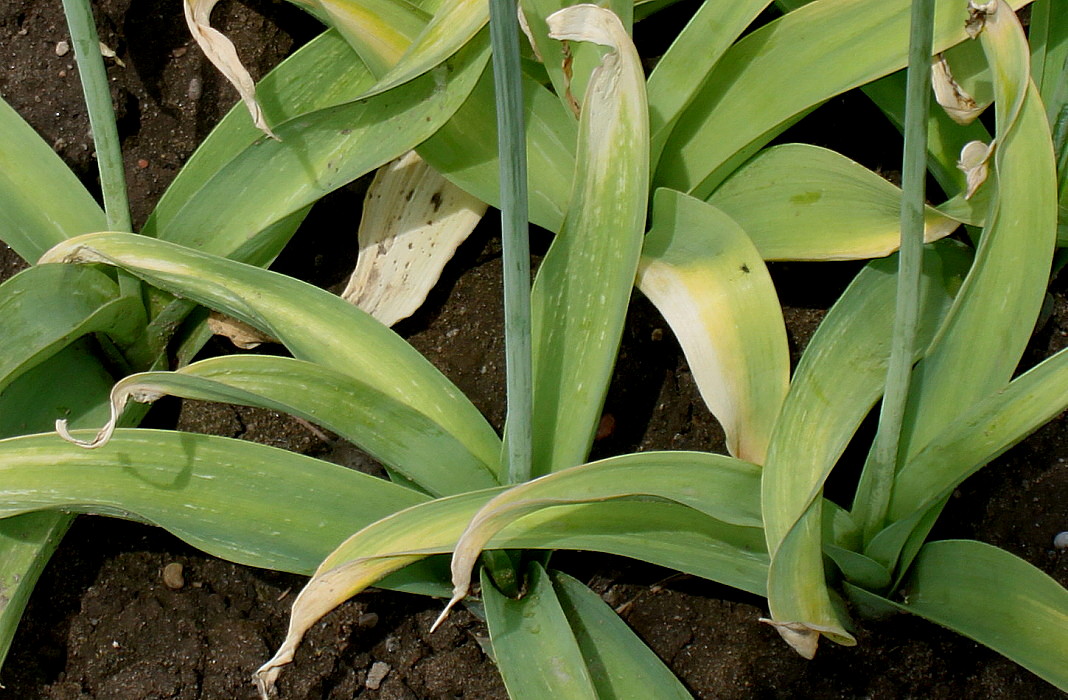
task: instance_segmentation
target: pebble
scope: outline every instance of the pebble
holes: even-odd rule
[[[64,56],[70,52],[70,46],[68,42],[64,40],[57,43],[55,47],[55,54],[60,57]]]
[[[182,564],[178,562],[171,562],[164,567],[162,574],[163,581],[167,588],[174,590],[178,590],[184,587],[185,583],[183,572],[184,568]]]
[[[387,663],[380,661],[375,661],[372,665],[368,673],[365,683],[365,687],[372,690],[376,690],[380,687],[382,682],[392,669]]]
[[[1054,538],[1053,542],[1055,548],[1059,550],[1063,550],[1068,549],[1068,531],[1064,531],[1057,534]]]

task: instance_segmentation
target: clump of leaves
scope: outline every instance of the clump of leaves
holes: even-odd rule
[[[637,557],[768,596],[772,622],[798,651],[811,656],[820,637],[853,643],[840,595],[868,608],[900,607],[989,644],[1062,688],[1068,592],[1032,566],[987,544],[924,541],[948,496],[959,482],[1065,407],[1064,353],[1009,381],[1040,309],[1056,235],[1057,183],[1049,124],[1030,81],[1026,42],[1009,4],[1002,2],[972,12],[991,79],[997,122],[996,147],[986,149],[989,178],[967,197],[966,178],[945,165],[980,127],[931,131],[931,168],[954,196],[940,211],[916,205],[919,239],[937,240],[963,221],[983,226],[976,251],[950,240],[928,244],[917,263],[915,339],[896,354],[910,376],[891,459],[870,458],[850,509],[824,499],[822,486],[857,428],[888,386],[899,271],[896,256],[869,263],[827,316],[791,378],[782,319],[763,259],[864,257],[889,254],[898,246],[900,191],[838,155],[801,144],[759,149],[825,99],[903,67],[910,3],[829,1],[802,7],[738,39],[766,3],[704,4],[646,81],[627,34],[631,7],[522,5],[543,73],[524,76],[531,219],[558,233],[533,285],[532,481],[511,485],[499,438],[455,387],[390,330],[340,299],[283,276],[170,242],[110,232],[77,237],[52,248],[45,260],[116,266],[155,288],[228,314],[280,340],[294,357],[232,356],[126,378],[112,392],[113,409],[165,393],[265,406],[316,421],[368,450],[386,466],[393,483],[271,448],[207,436],[115,428],[90,452],[43,434],[2,441],[6,515],[53,508],[136,514],[213,553],[247,563],[315,574],[297,600],[287,641],[259,675],[268,689],[311,623],[370,584],[448,595],[431,557],[453,553],[452,601],[464,597],[482,551],[586,549]],[[685,689],[591,591],[530,555],[516,567],[499,555],[483,559],[481,594],[499,666],[512,696],[607,695],[647,688],[659,695],[686,696]],[[690,452],[640,453],[586,464],[633,283],[657,304],[683,344],[707,404],[727,430],[730,456]],[[371,15],[343,14],[338,3],[320,1],[314,11],[337,21],[383,96],[420,83],[477,76],[482,7],[458,2],[421,11],[383,3]],[[483,76],[451,120],[412,144],[445,178],[485,201],[498,202],[489,79]],[[946,3],[934,16],[933,46],[939,52],[965,40],[966,4]],[[295,120],[279,123],[263,108],[273,134],[314,148],[324,133]],[[892,115],[903,94],[888,78],[868,88]],[[452,70],[424,71],[456,49]],[[264,139],[254,153],[281,148]]]

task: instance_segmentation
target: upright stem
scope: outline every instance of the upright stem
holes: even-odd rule
[[[930,63],[932,53],[934,0],[914,0],[912,4],[909,56],[906,93],[905,136],[902,173],[901,232],[895,319],[887,378],[870,469],[868,499],[863,525],[866,540],[878,532],[885,520],[900,452],[902,427],[909,390],[917,331],[924,228],[927,131],[931,86]]]
[[[489,0],[497,117],[500,177],[507,388],[507,429],[504,433],[508,483],[520,483],[531,479],[532,463],[532,383],[531,302],[526,161],[526,146],[518,37],[517,0]]]
[[[70,32],[93,135],[108,227],[111,231],[132,232],[132,227],[120,145],[107,77],[91,7],[90,0],[62,0]]]

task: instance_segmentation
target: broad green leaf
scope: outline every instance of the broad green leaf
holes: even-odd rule
[[[764,463],[769,439],[789,385],[790,358],[784,322],[772,281],[758,251],[740,226],[717,208],[677,192],[659,189],[654,196],[651,228],[646,236],[636,285],[656,306],[677,336],[706,405],[724,428],[731,455],[759,464]]]
[[[262,105],[271,122],[277,124],[326,108],[352,101],[373,84],[374,78],[360,62],[353,51],[335,31],[329,31],[314,39],[266,75],[257,86]],[[236,105],[200,145],[167,189],[142,230],[146,235],[179,241],[196,233],[182,227],[180,214],[185,207],[214,186],[227,186],[225,168],[245,151],[254,148],[263,134],[252,124],[243,105]],[[225,235],[225,222],[215,221],[211,231],[217,236]],[[230,248],[237,249],[241,239],[230,243]],[[274,202],[263,200],[263,206],[273,206]]]
[[[47,509],[130,517],[161,526],[206,552],[240,563],[307,574],[334,547],[356,529],[428,498],[417,492],[356,471],[272,447],[220,437],[167,431],[118,429],[107,445],[90,451],[64,441],[54,434],[24,436],[0,440],[0,469],[4,486],[0,494],[0,517]],[[79,437],[92,437],[88,430]]]
[[[86,341],[77,341],[23,374],[0,393],[0,436],[4,437],[49,429],[58,415],[65,415],[78,427],[93,425],[106,418],[106,398],[112,379],[88,351]],[[40,575],[70,523],[73,516],[57,512],[41,512],[26,514],[0,520],[0,618],[0,666],[5,658],[25,607]]]
[[[376,78],[380,78],[390,71],[401,59],[407,49],[423,31],[431,16],[416,4],[400,0],[296,0],[296,4],[301,5],[310,10],[330,27],[338,31]]]
[[[618,699],[634,697],[635,693],[645,694],[648,698],[672,698],[689,700],[691,695],[682,684],[658,658],[599,596],[577,580],[559,571],[552,571],[550,574],[558,600],[581,650],[599,699]]]
[[[650,496],[683,504],[726,523],[757,528],[762,524],[757,498],[760,470],[756,465],[720,455],[691,452],[649,452],[629,454],[557,472],[511,488],[495,497],[476,513],[455,546],[452,565],[454,592],[446,611],[466,596],[476,561],[491,539],[508,525],[532,513],[568,504]]]
[[[50,247],[71,236],[106,228],[104,212],[70,170],[39,136],[4,100],[0,99],[0,239],[27,261],[33,262]]]
[[[683,113],[665,145],[653,184],[691,193],[700,198],[706,197],[758,147],[768,142],[799,115],[831,97],[902,68],[906,62],[910,3],[906,0],[865,3],[852,0],[828,0],[808,4],[751,33],[727,50],[689,107]],[[965,39],[964,21],[967,17],[967,0],[939,3],[935,21],[935,51],[941,51]],[[1014,0],[1013,6],[1025,5],[1027,0]]]
[[[514,700],[541,700],[545,698],[596,699],[601,697],[596,691],[581,650],[548,575],[539,563],[531,561],[526,570],[524,593],[517,599],[509,598],[497,590],[485,569],[482,570],[482,598],[495,657],[510,698]]]
[[[636,558],[715,580],[759,595],[763,594],[768,562],[760,528],[730,525],[685,506],[669,502],[613,500],[579,505],[561,505],[535,512],[505,527],[486,546],[497,549],[572,549],[598,551]],[[305,632],[329,611],[384,576],[432,554],[450,553],[473,515],[504,488],[498,488],[434,500],[383,519],[354,534],[326,558],[295,602],[286,639],[273,658],[256,672],[261,688],[271,688],[283,665],[290,662]]]
[[[822,556],[822,488],[826,478],[867,413],[881,395],[889,356],[896,286],[896,257],[870,262],[835,304],[810,342],[798,366],[770,444],[762,478],[762,503],[766,540],[772,560],[768,586],[772,620],[786,640],[807,658],[814,655],[819,634],[827,634],[836,641],[852,644],[852,638],[840,623],[826,587]],[[955,243],[934,244],[925,251],[921,298],[921,320],[915,352],[921,354],[941,322],[967,263],[967,254]]]
[[[1063,411],[1068,403],[1068,351],[1061,351],[1011,382],[1004,390],[998,391],[969,409],[937,435],[901,468],[895,480],[889,516],[891,522],[905,518],[932,505],[947,495],[966,478]]]
[[[30,513],[0,521],[0,555],[4,565],[0,572],[0,666],[6,657],[26,606],[41,574],[73,520],[72,516],[63,513],[42,512]]]
[[[976,256],[976,260],[930,352],[916,368],[906,423],[908,456],[914,455],[946,427],[978,402],[1006,386],[1031,335],[1044,297],[1056,233],[1056,197],[1054,164],[1048,126],[1036,91],[1029,84],[1024,33],[1008,6],[1001,2],[980,37],[994,67],[998,132],[993,162],[997,191]]]
[[[741,167],[706,200],[722,210],[740,225],[766,260],[844,260],[883,257],[898,249],[900,238],[900,189],[868,169],[830,150],[803,144],[786,144],[765,150]],[[925,241],[931,242],[952,233],[960,224],[927,206]]]
[[[273,126],[280,141],[262,137],[222,164],[216,155],[205,156],[204,168],[215,175],[190,184],[176,201],[161,201],[154,226],[148,230],[158,237],[217,254],[229,254],[254,240],[257,234],[283,218],[301,210],[328,193],[412,149],[438,130],[462,104],[482,73],[489,55],[484,35],[479,37],[443,64],[420,77],[389,91],[296,116]]]
[[[161,241],[130,234],[103,233],[78,237],[50,251],[46,258],[55,261],[91,261],[120,266],[160,289],[228,314],[278,339],[297,357],[345,374],[424,415],[462,443],[484,464],[497,466],[501,442],[487,422],[467,398],[432,365],[400,337],[358,309],[330,293],[286,276]]]
[[[0,392],[23,372],[51,356],[81,336],[96,332],[105,332],[126,339],[136,330],[137,320],[144,315],[137,300],[119,296],[119,286],[103,272],[87,267],[76,268],[59,265],[39,265],[25,270],[0,284]]]
[[[1068,4],[1063,0],[1039,0],[1031,5],[1031,15],[1028,35],[1032,78],[1042,97],[1047,111],[1047,118],[1051,125],[1057,124],[1062,110],[1068,102],[1068,74],[1065,69],[1068,65]]]
[[[543,474],[583,463],[591,445],[607,389],[636,272],[645,223],[648,182],[648,122],[641,65],[636,52],[619,19],[609,11],[589,4],[555,12],[549,19],[552,36],[560,40],[591,42],[608,48],[600,66],[592,73],[581,116],[574,183],[568,213],[560,232],[542,262],[532,291],[534,354],[533,474]]]
[[[769,0],[745,0],[728,3],[704,2],[657,63],[648,80],[647,89],[650,116],[652,165],[656,166],[663,146],[680,115],[691,103],[725,51],[769,4]]]
[[[576,122],[552,93],[525,74],[523,81],[527,142],[529,214],[531,222],[555,232],[560,231],[568,201],[575,167]],[[420,155],[450,181],[483,201],[495,206],[500,204],[498,158],[496,148],[497,127],[496,123],[492,72],[487,70],[467,100],[450,120],[435,134],[417,148]]]
[[[1033,329],[1044,298],[1056,233],[1056,179],[1049,131],[1038,95],[1029,78],[1026,43],[1020,23],[1004,2],[997,3],[995,11],[986,13],[980,39],[993,69],[997,136],[985,156],[993,161],[994,179],[981,187],[992,190],[990,208],[974,264],[930,351],[915,369],[903,433],[905,448],[899,452],[899,470],[906,469],[909,461],[974,406],[1006,387]],[[866,554],[902,575],[934,524],[948,495],[919,513],[903,508],[903,521],[877,522],[870,513],[869,480],[862,476],[853,510],[858,519],[873,525],[865,531],[875,533],[865,549]],[[966,459],[979,456],[973,453],[964,460],[935,470],[938,478],[969,473],[978,466]],[[989,328],[999,328],[996,339],[989,335]]]
[[[441,271],[460,245],[482,219],[487,205],[449,182],[412,151],[380,168],[366,193],[358,231],[359,251],[356,265],[341,296],[388,326],[408,317],[418,309],[440,277]]]
[[[413,79],[440,64],[473,40],[488,20],[488,9],[486,3],[475,0],[451,0],[437,3],[437,11],[400,58],[375,86],[375,90],[387,90]]]
[[[104,443],[118,415],[128,400],[154,400],[162,395],[256,406],[288,413],[321,425],[364,449],[373,457],[435,496],[496,486],[497,482],[489,465],[482,463],[451,435],[425,416],[377,389],[342,373],[306,361],[270,356],[234,355],[200,361],[175,372],[150,372],[132,375],[120,381],[112,391],[112,420],[91,445]]]
[[[1068,647],[1068,591],[1039,569],[1006,551],[981,542],[963,540],[934,541],[925,545],[916,559],[904,589],[904,602],[891,601],[861,589],[847,586],[849,593],[862,602],[872,600],[922,617],[960,633],[1001,653],[1064,691],[1068,692],[1068,669],[1065,665],[1065,651]]]

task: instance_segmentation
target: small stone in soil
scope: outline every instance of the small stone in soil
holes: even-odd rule
[[[380,686],[382,682],[390,672],[391,668],[386,662],[377,661],[371,666],[364,686],[372,690],[377,690]]]
[[[172,590],[178,590],[184,587],[185,583],[183,572],[183,565],[178,562],[171,562],[164,567],[162,574],[162,578],[165,585]]]
[[[1057,533],[1057,535],[1054,538],[1054,547],[1059,550],[1064,550],[1068,549],[1068,531]]]
[[[66,41],[59,41],[56,45],[55,50],[55,54],[60,57],[65,56],[70,50],[70,44]]]

